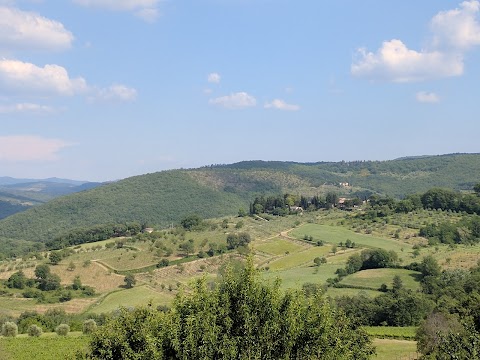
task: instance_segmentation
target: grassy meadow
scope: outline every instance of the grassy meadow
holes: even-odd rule
[[[14,338],[10,338],[0,337],[0,358],[3,360],[31,360],[74,359],[76,351],[81,351],[88,346],[89,337],[79,333],[71,333],[66,336],[59,336],[54,333],[46,333],[39,337],[29,337],[25,335],[20,335]]]

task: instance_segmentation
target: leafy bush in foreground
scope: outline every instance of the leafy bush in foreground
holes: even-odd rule
[[[209,290],[205,280],[198,281],[191,295],[180,294],[176,299],[170,312],[160,312],[149,307],[132,310],[123,309],[120,315],[95,332],[86,359],[133,359],[144,358],[167,359],[366,359],[375,352],[365,331],[354,327],[343,314],[337,312],[318,292],[309,298],[300,291],[281,292],[278,282],[273,285],[261,282],[250,259],[246,267],[235,275],[232,270],[227,271],[222,282],[213,290]]]

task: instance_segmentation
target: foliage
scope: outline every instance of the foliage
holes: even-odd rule
[[[2,326],[1,331],[1,335],[7,337],[13,337],[17,336],[18,332],[18,329],[17,325],[13,322],[5,322]]]
[[[236,234],[229,234],[227,237],[227,245],[228,249],[233,249],[248,245],[251,241],[251,237],[249,233],[243,232],[242,233]]]
[[[437,359],[441,360],[454,359],[475,359],[480,357],[480,334],[470,321],[461,323],[456,316],[442,313],[432,313],[421,325],[418,329],[416,338],[418,350],[423,354],[422,359]]]
[[[59,249],[72,246],[100,241],[118,237],[132,236],[140,233],[142,229],[142,225],[139,223],[134,221],[132,222],[126,222],[123,224],[101,224],[86,228],[75,228],[46,242],[47,249]],[[55,253],[57,252],[51,252],[50,257]],[[61,260],[61,257],[57,262]]]
[[[349,359],[367,359],[374,351],[366,334],[360,329],[355,329],[350,321],[341,314],[337,312],[317,293],[309,299],[301,292],[280,293],[278,284],[272,285],[260,282],[251,262],[238,275],[228,270],[223,280],[214,290],[209,290],[205,280],[200,280],[191,295],[182,294],[176,299],[171,312],[161,312],[148,308],[141,308],[131,311],[124,309],[119,316],[98,331],[94,333],[88,358],[95,359],[122,359],[145,358],[185,359],[251,359],[255,358],[270,359],[303,359],[307,358],[328,359],[336,358]]]
[[[10,276],[6,283],[7,287],[11,288],[20,289],[24,289],[26,285],[27,281],[27,279],[24,273],[21,270],[16,272]]]
[[[43,332],[41,327],[37,325],[33,324],[29,326],[28,331],[28,335],[32,337],[39,337],[41,336]]]
[[[70,331],[70,326],[67,324],[59,324],[55,329],[55,331],[58,335],[63,336],[67,336]]]
[[[186,217],[181,220],[180,223],[185,230],[189,230],[190,231],[201,228],[203,223],[203,219],[198,215],[197,214],[193,214]]]
[[[124,279],[125,285],[126,288],[129,289],[133,287],[136,283],[136,280],[134,275],[130,273],[126,275]]]
[[[97,328],[97,324],[95,320],[93,319],[88,319],[84,321],[82,330],[84,334],[92,334]]]

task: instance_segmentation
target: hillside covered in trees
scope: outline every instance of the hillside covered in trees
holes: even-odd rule
[[[57,198],[47,203],[8,217],[0,222],[0,243],[7,243],[7,239],[19,239],[35,242],[46,242],[73,229],[105,224],[120,224],[133,221],[160,227],[179,222],[185,215],[198,214],[204,218],[235,214],[241,209],[248,211],[250,201],[257,195],[287,193],[309,196],[322,195],[334,192],[339,196],[356,197],[364,199],[373,194],[402,198],[409,194],[425,192],[433,187],[444,187],[458,191],[471,190],[480,178],[480,154],[452,154],[450,155],[407,158],[388,161],[327,162],[311,163],[247,161],[229,165],[214,165],[195,169],[166,171],[133,177],[86,191]]]

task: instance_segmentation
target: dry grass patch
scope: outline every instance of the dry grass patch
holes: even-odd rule
[[[72,271],[67,270],[68,265],[59,265],[51,267],[51,271],[61,277],[62,284],[67,285],[72,284],[75,276],[79,275],[83,285],[87,285],[92,287],[99,293],[103,293],[111,291],[118,288],[119,286],[124,284],[124,276],[118,275],[114,273],[109,269],[94,261],[89,265],[83,268],[82,264],[76,263],[76,268]]]

